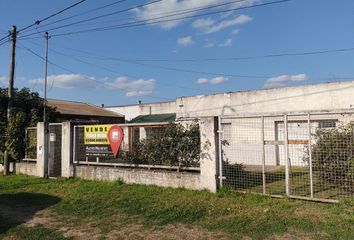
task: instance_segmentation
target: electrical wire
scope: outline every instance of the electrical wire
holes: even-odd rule
[[[35,56],[45,61],[45,58],[41,56],[37,53],[31,49],[27,47],[22,44],[20,44],[20,48],[21,48],[26,50]],[[51,64],[51,65],[63,70],[72,74],[76,74],[75,72],[65,67],[59,65],[53,62],[48,60],[48,63]],[[149,95],[145,95],[142,97],[148,97],[156,99],[171,100],[175,100],[171,98],[159,97]],[[82,77],[88,80],[92,80],[92,79],[85,76]],[[115,89],[120,91],[125,92],[124,89],[117,89],[119,88]]]
[[[78,56],[70,55],[54,50],[51,46],[51,52],[55,53],[55,54],[63,56],[76,61],[79,62],[83,63],[90,66],[93,66],[100,69],[113,73],[137,79],[140,79],[140,77],[124,73],[120,72],[117,71],[110,68],[105,67],[101,65],[95,64],[91,62],[83,61],[82,59],[78,59]],[[210,91],[203,89],[195,88],[179,85],[166,83],[156,82],[157,85],[166,86],[172,88],[177,88],[190,90],[197,91],[203,93],[207,92],[211,93],[215,93],[214,91]],[[39,46],[41,46],[40,45],[31,41],[28,42],[32,44],[34,45]]]
[[[73,4],[69,6],[46,17],[40,20],[37,20],[33,23],[19,30],[18,29],[18,33],[30,28],[37,25],[41,24],[42,22],[52,18],[70,9],[87,1],[88,0],[80,0],[80,1]]]
[[[117,4],[127,1],[128,0],[120,0],[109,4],[107,4],[103,6],[99,7],[83,12],[79,13],[75,15],[66,17],[55,21],[53,22],[48,23],[40,26],[40,28],[46,27],[60,22],[75,18],[80,16],[85,15],[92,12],[100,10],[105,8],[110,7]]]
[[[322,50],[306,51],[302,52],[284,53],[268,54],[264,55],[252,56],[239,57],[217,58],[201,58],[179,59],[121,59],[126,61],[145,62],[200,62],[207,61],[205,62],[212,61],[233,61],[252,60],[266,58],[288,57],[297,56],[303,56],[312,55],[325,54],[341,52],[345,52],[354,51],[354,47],[350,47],[348,48],[344,48],[332,49]]]
[[[171,71],[189,73],[203,74],[207,75],[218,76],[230,77],[247,78],[253,78],[251,79],[258,78],[262,79],[266,78],[270,78],[272,76],[248,75],[233,74],[227,73],[221,73],[202,71],[187,69],[183,69],[179,68],[162,66],[158,65],[149,64],[138,62],[123,59],[109,56],[100,55],[93,53],[88,52],[86,51],[78,50],[73,48],[63,47],[64,48],[74,51],[83,53],[89,55],[90,58],[95,58],[99,60],[119,61],[148,67],[152,67],[166,70]]]
[[[165,1],[163,0],[154,0],[156,1],[149,2],[144,4],[138,5],[121,10],[106,14],[94,17],[87,19],[82,20],[64,25],[60,26],[50,29],[45,30],[38,32],[41,33],[51,31],[59,29],[66,27],[68,27],[82,23],[91,21],[96,20],[101,18],[110,16],[125,12],[127,12],[134,9],[150,5],[160,2]],[[31,33],[33,34],[24,35],[23,37],[31,36],[32,35],[37,33]]]
[[[243,2],[248,0],[237,0],[235,1],[229,2],[215,5],[206,7],[199,7],[189,8],[171,11],[157,14],[153,14],[152,16],[160,16],[164,14],[170,14],[182,12],[185,14],[190,13],[192,10],[193,12],[205,10],[207,9],[219,7],[231,4],[233,4]],[[136,20],[136,18],[131,17],[129,18],[122,19],[116,20],[114,20],[114,22],[126,20]],[[109,21],[103,22],[97,22],[93,24],[103,24],[113,22],[113,20]],[[44,27],[48,25],[52,25],[50,22],[49,24],[43,25],[40,27]],[[78,23],[78,25],[81,25],[83,23]],[[165,17],[166,16],[162,17],[165,18]],[[61,20],[56,21],[57,22]],[[74,17],[76,16],[71,16]],[[67,17],[70,18],[72,17]],[[65,20],[67,19],[62,19]],[[53,24],[55,23],[54,21]]]
[[[142,20],[116,25],[96,28],[84,29],[84,30],[68,32],[64,33],[52,34],[52,37],[72,35],[77,34],[93,32],[104,31],[116,29],[122,29],[126,28],[144,26],[148,25],[152,25],[166,22],[177,21],[194,18],[205,16],[214,15],[216,14],[229,12],[239,10],[252,8],[282,3],[291,1],[293,0],[279,0],[277,1],[269,2],[255,5],[235,8],[224,10],[215,11],[196,15],[179,17],[170,19],[164,19],[162,18],[169,18],[173,16],[184,15],[191,12],[195,12],[197,10],[192,10],[188,12],[177,13],[175,14],[167,15],[160,17],[153,18]],[[57,30],[59,28],[54,29],[44,30],[41,32]],[[35,34],[37,33],[32,34],[24,35],[24,38]],[[153,21],[157,19],[158,21]],[[207,7],[210,8],[211,6]],[[242,0],[240,1],[246,1]],[[159,20],[158,19],[163,19]]]

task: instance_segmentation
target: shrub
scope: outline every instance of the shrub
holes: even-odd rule
[[[343,187],[345,190],[353,191],[354,181],[354,124],[353,122],[346,125],[344,125],[336,129],[322,129],[317,131],[315,137],[315,143],[312,148],[313,169],[315,174],[316,174],[324,181],[328,183]]]
[[[135,145],[132,151],[127,153],[125,158],[128,163],[135,164],[164,165],[168,166],[191,167],[195,167],[199,166],[200,151],[200,136],[199,125],[196,121],[188,125],[183,125],[179,123],[170,123],[167,127],[162,129],[159,131],[155,131],[150,134],[143,140],[133,145]]]

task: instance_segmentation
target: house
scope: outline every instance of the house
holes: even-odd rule
[[[89,122],[102,124],[111,123],[124,123],[126,118],[122,114],[110,111],[101,107],[86,103],[70,101],[61,100],[53,99],[48,99],[47,102],[48,106],[55,108],[58,113],[59,111],[59,117],[58,122],[70,121],[75,122]]]
[[[347,109],[354,108],[354,81],[344,81],[342,82],[327,83],[288,87],[235,92],[183,97],[178,97],[175,101],[151,103],[142,103],[129,105],[113,106],[108,106],[104,108],[117,113],[123,113],[128,121],[141,115],[145,115],[166,114],[175,113],[177,118],[196,118],[206,116],[225,116],[252,114],[259,114],[306,111],[325,111],[329,109],[334,110]]]
[[[353,121],[354,111],[354,81],[345,81],[343,82],[325,83],[291,87],[235,92],[184,97],[179,97],[173,102],[165,102],[108,107],[107,110],[128,114],[130,118],[140,118],[144,115],[176,114],[176,119],[189,119],[214,116],[220,116],[223,135],[223,140],[227,141],[228,145],[223,147],[223,152],[230,163],[240,163],[246,165],[258,165],[262,159],[262,142],[268,144],[265,148],[265,163],[270,166],[283,166],[286,161],[286,152],[284,144],[285,134],[285,125],[284,114],[292,115],[287,121],[287,135],[290,146],[288,154],[292,164],[296,166],[306,166],[308,142],[314,141],[309,134],[309,130],[313,135],[317,130],[335,128],[349,121]],[[265,122],[262,127],[262,115]],[[307,121],[311,122],[311,131]],[[308,113],[312,113],[309,121]],[[265,139],[262,141],[262,134]]]

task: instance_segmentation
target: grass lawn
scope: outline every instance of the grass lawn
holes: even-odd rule
[[[185,239],[354,239],[354,203],[349,201],[339,204],[325,204],[283,199],[274,199],[260,196],[239,194],[232,191],[223,190],[216,194],[203,191],[191,191],[183,189],[162,188],[154,186],[128,185],[118,181],[114,182],[105,182],[87,181],[76,179],[67,179],[47,180],[18,175],[13,175],[6,177],[0,176],[0,238],[7,239]]]

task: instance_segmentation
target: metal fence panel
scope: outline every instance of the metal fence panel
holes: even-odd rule
[[[285,196],[306,199],[336,201],[343,198],[353,199],[354,185],[354,128],[352,114],[344,113],[325,113],[286,115],[227,117],[220,117],[221,136],[222,172],[223,185],[245,192],[251,192],[276,196]]]
[[[170,139],[164,133],[169,123],[157,123],[156,125],[152,124],[139,124],[135,125],[131,124],[120,124],[124,133],[123,141],[116,157],[113,155],[111,147],[109,144],[94,145],[85,144],[85,133],[84,126],[74,126],[74,132],[73,137],[74,139],[73,154],[74,163],[79,164],[93,165],[134,167],[159,168],[193,170],[199,171],[199,158],[188,163],[181,158],[181,161],[174,159],[166,159],[167,152],[178,152],[178,143],[176,142],[173,144],[165,147],[161,146],[161,141],[157,140],[161,137],[169,143],[170,143]],[[145,147],[151,145],[151,152],[153,152],[154,159],[139,159],[142,157],[138,153],[141,149],[141,144],[152,138],[154,139],[149,144],[145,144],[144,153],[146,156],[148,149]],[[181,138],[180,140],[185,143],[189,141],[193,146],[196,142],[200,147],[200,136],[198,135],[198,141],[194,141],[194,139],[187,139],[186,137],[176,136]],[[182,126],[187,126],[189,122],[183,122]],[[154,141],[159,145],[157,146],[153,145]],[[157,155],[159,151],[161,154]]]
[[[49,127],[49,163],[48,161],[49,167],[49,177],[59,177],[61,176],[62,148],[62,124],[50,124]]]
[[[28,160],[36,160],[37,158],[37,128],[35,127],[30,127],[25,129],[25,159]]]

